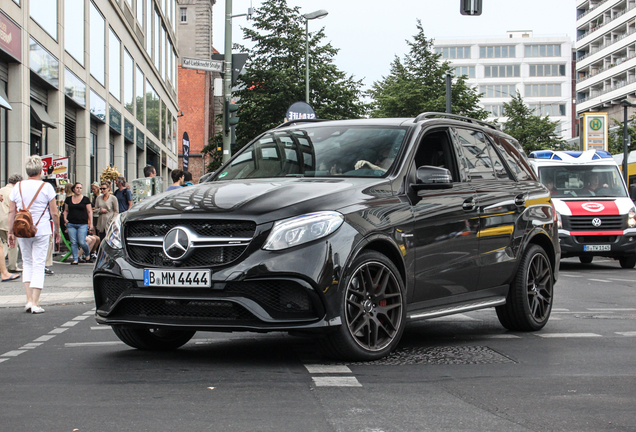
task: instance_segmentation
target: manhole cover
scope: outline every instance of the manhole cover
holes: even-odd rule
[[[486,364],[511,363],[515,363],[513,360],[487,347],[481,346],[463,346],[461,347],[437,347],[427,348],[421,347],[403,348],[397,350],[385,358],[376,361],[352,363],[358,365],[413,365],[420,364],[443,365]]]

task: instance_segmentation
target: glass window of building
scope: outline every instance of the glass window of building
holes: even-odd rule
[[[515,58],[515,46],[481,46],[480,49],[480,58]]]
[[[461,67],[456,67],[454,70],[454,76],[458,77],[461,76],[466,76],[469,78],[475,78],[475,67],[473,66],[459,66]]]
[[[488,85],[486,86],[480,86],[478,91],[482,94],[482,98],[512,97],[516,95],[516,85]]]
[[[90,72],[95,79],[103,85],[105,84],[105,22],[104,18],[93,2],[90,2],[90,24],[89,28],[90,32]]]
[[[484,108],[489,114],[489,117],[502,117],[503,115],[503,105],[485,105]]]
[[[90,110],[91,114],[100,120],[105,123],[106,121],[106,101],[91,89],[90,92]]]
[[[86,107],[86,84],[67,68],[65,68],[64,91],[65,95],[82,107]]]
[[[136,0],[136,7],[135,11],[137,20],[141,25],[143,28],[143,0]]]
[[[121,44],[119,39],[111,27],[109,30],[109,91],[118,101],[121,100]]]
[[[29,65],[31,70],[47,82],[56,88],[59,86],[59,60],[49,52],[32,37],[30,37],[29,52]]]
[[[436,48],[436,53],[441,54],[443,59],[463,59],[471,57],[470,49],[469,45],[465,47],[448,47]]]
[[[181,7],[180,10],[180,22],[185,23],[187,22],[187,8],[185,7]]]
[[[160,19],[159,12],[155,9],[154,29],[153,33],[154,49],[153,55],[155,67],[160,71],[160,36],[159,38],[160,30]]]
[[[530,85],[525,85],[525,97],[545,97],[561,96],[561,84],[534,84]]]
[[[566,116],[566,104],[529,104],[529,108],[538,116]]]
[[[84,67],[84,29],[85,17],[84,19],[85,4],[84,0],[65,0],[64,11],[64,40],[65,50],[80,64]]]
[[[136,116],[137,120],[144,124],[144,81],[144,75],[138,65],[136,71]]]
[[[493,65],[494,66],[484,66],[484,75],[486,78],[495,77],[520,77],[520,65],[501,65],[497,66]]]
[[[147,79],[146,82],[146,127],[155,137],[160,138],[160,100],[158,96],[153,87]]]
[[[145,30],[146,50],[149,55],[152,55],[152,31],[153,13],[154,9],[152,6],[152,0],[146,0],[146,6],[145,10],[146,18]]]
[[[552,64],[540,64],[536,65],[530,65],[529,67],[530,77],[541,77],[545,76],[549,77],[556,76],[565,76],[565,71],[566,65]]]
[[[561,45],[557,44],[552,44],[548,45],[525,45],[525,57],[561,57]]]
[[[134,111],[134,64],[133,59],[129,52],[124,48],[124,81],[123,85],[124,95],[124,107],[132,114]]]
[[[159,42],[160,40],[159,49],[160,56],[159,61],[159,71],[162,78],[165,82],[165,55],[166,57],[165,50],[166,42],[165,44],[166,34],[164,26],[160,24],[160,31]]]
[[[29,10],[31,18],[43,28],[53,39],[57,40],[57,22],[58,0],[31,0],[29,3],[30,7]]]
[[[167,145],[167,130],[166,126],[167,122],[167,111],[165,103],[161,100],[161,119],[160,123],[161,127],[161,140],[164,145]]]

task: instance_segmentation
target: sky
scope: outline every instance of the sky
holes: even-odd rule
[[[391,63],[396,56],[403,58],[409,48],[405,40],[412,40],[417,31],[417,19],[421,20],[427,39],[454,39],[506,37],[506,30],[532,30],[534,36],[569,36],[574,44],[576,7],[574,0],[483,0],[483,12],[481,16],[462,16],[459,11],[461,0],[394,0],[390,1],[368,0],[314,0],[310,1],[288,0],[289,7],[299,6],[302,14],[325,8],[329,14],[324,19],[317,19],[309,22],[309,32],[325,27],[325,41],[340,50],[334,61],[338,69],[362,81],[367,91],[375,81],[380,80],[389,73]],[[225,0],[217,0],[213,10],[213,46],[220,52],[224,51]],[[233,18],[233,42],[245,44],[241,27],[250,27],[252,22],[243,17]],[[245,13],[250,5],[257,9],[262,2],[258,0],[233,0],[233,15]]]

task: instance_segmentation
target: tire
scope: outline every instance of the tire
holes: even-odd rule
[[[588,264],[592,263],[593,259],[593,256],[579,256],[579,261],[583,264]]]
[[[523,255],[516,275],[507,295],[506,304],[496,307],[497,315],[501,324],[506,328],[513,331],[537,331],[544,327],[550,317],[553,299],[553,287],[554,281],[552,268],[546,252],[539,245],[532,245]]]
[[[129,328],[117,326],[113,326],[113,330],[120,340],[131,347],[143,350],[162,351],[168,351],[175,350],[187,343],[194,335],[196,331],[191,331],[168,329]]]
[[[404,331],[406,310],[404,285],[398,269],[386,256],[374,251],[365,251],[354,260],[347,273],[340,288],[341,302],[340,308],[342,325],[335,331],[326,335],[321,340],[323,347],[332,357],[347,361],[367,361],[379,359],[389,354],[397,345]]]
[[[624,256],[619,258],[619,262],[621,266],[621,268],[627,269],[631,269],[635,267],[636,265],[636,255],[627,255],[629,256]]]

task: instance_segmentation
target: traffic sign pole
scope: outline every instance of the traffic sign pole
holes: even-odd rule
[[[232,0],[226,0],[225,5],[225,12],[226,16],[225,23],[225,48],[224,59],[225,67],[223,91],[223,96],[226,106],[230,103],[231,99],[232,62]],[[223,152],[222,159],[223,163],[227,162],[231,155],[230,156],[231,133],[226,133],[225,127],[222,132],[223,142]],[[230,119],[224,119],[224,123],[228,121]],[[226,110],[223,115],[228,115]]]

